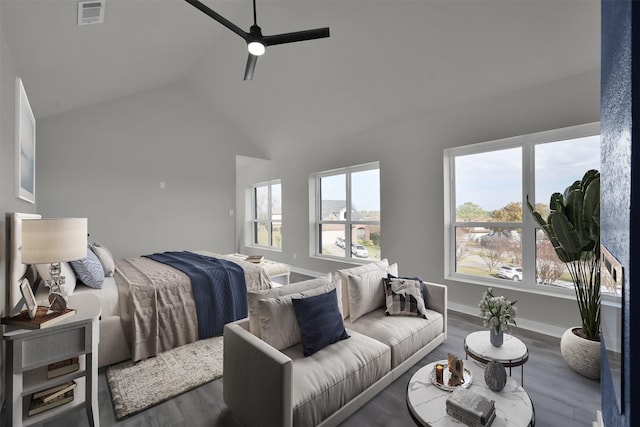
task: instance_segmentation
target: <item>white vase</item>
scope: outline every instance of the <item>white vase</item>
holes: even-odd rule
[[[503,331],[501,330],[496,331],[496,328],[490,328],[490,340],[491,344],[495,347],[499,347],[502,346],[503,342]]]
[[[578,327],[567,329],[562,337],[560,342],[561,352],[563,358],[569,367],[579,374],[592,379],[600,379],[600,349],[601,345],[599,341],[593,341],[576,335],[573,331],[579,329]]]

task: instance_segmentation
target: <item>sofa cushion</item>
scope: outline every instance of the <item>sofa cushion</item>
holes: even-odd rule
[[[259,309],[259,326],[261,339],[269,344],[273,347],[279,350],[292,346],[301,342],[301,336],[300,331],[293,306],[292,298],[301,298],[318,295],[328,292],[335,289],[335,284],[325,285],[302,292],[275,298],[262,299],[258,301]]]
[[[391,359],[389,347],[355,331],[348,330],[350,338],[329,346],[308,357],[304,357],[301,343],[282,351],[292,359],[293,373],[293,426],[312,426],[317,425],[385,375],[390,371]]]
[[[370,271],[387,268],[389,264],[387,259],[383,259],[383,260],[346,269],[336,270],[335,277],[338,281],[339,295],[341,292],[341,302],[343,318],[348,317],[350,313],[349,310],[348,277],[351,275],[364,273]]]
[[[327,285],[332,283],[330,274],[328,274],[317,278],[266,290],[249,292],[247,293],[249,317],[249,331],[257,337],[261,337],[260,332],[259,303],[257,302],[262,299],[273,298],[302,292],[308,290]]]
[[[385,268],[380,267],[374,270],[358,274],[348,275],[349,313],[351,321],[355,321],[361,316],[385,305],[385,294],[384,281],[390,273],[392,275],[397,275],[397,263]]]
[[[345,326],[350,330],[355,330],[387,345],[391,348],[391,368],[393,369],[444,331],[444,320],[442,314],[432,310],[426,309],[427,319],[407,316],[385,316],[385,309],[381,308],[373,311],[363,316],[356,322],[345,321]]]
[[[426,316],[426,310],[425,301],[426,286],[421,279],[398,278],[391,276],[384,279],[384,286],[386,297],[386,314],[393,315]]]
[[[303,298],[293,298],[292,302],[299,328],[303,346],[303,352],[305,356],[310,356],[318,351],[335,342],[349,338],[345,330],[342,316],[338,308],[336,290],[332,288],[329,292]]]

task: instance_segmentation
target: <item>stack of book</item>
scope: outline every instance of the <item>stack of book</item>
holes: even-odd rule
[[[47,367],[47,378],[49,379],[66,374],[79,370],[79,359],[77,356],[71,358],[49,364]]]
[[[73,401],[74,397],[74,390],[77,385],[75,381],[72,381],[44,390],[32,394],[27,415],[31,416],[39,413],[62,405],[69,402]]]
[[[245,258],[245,261],[253,263],[260,263],[264,260],[264,256],[262,255],[250,255]]]
[[[495,417],[495,401],[489,399],[463,387],[459,387],[447,398],[446,405],[446,410],[447,414],[471,427],[486,427],[491,425]]]

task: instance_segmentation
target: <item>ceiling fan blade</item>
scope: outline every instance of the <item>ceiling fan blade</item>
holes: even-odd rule
[[[252,79],[257,61],[258,57],[249,53],[248,57],[245,71],[244,80],[252,80]]]
[[[266,36],[262,37],[265,45],[269,46],[288,43],[309,40],[329,37],[330,35],[328,27],[315,29],[302,31]]]
[[[249,40],[249,34],[236,25],[231,22],[204,4],[197,0],[184,0],[195,7],[218,22],[237,34],[245,40]]]

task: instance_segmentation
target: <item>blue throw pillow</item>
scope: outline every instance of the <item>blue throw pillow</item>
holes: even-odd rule
[[[69,262],[76,273],[79,280],[87,286],[94,288],[101,289],[104,283],[104,271],[99,259],[91,249],[89,245],[87,248],[87,257],[82,259]]]
[[[334,289],[326,293],[314,296],[304,298],[292,299],[294,309],[302,339],[304,356],[309,356],[329,345],[338,341],[349,338],[344,326],[343,319],[338,307],[337,300],[336,290]]]

